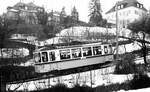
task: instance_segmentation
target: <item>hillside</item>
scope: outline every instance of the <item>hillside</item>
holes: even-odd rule
[[[114,41],[114,40],[116,36],[116,30],[115,28],[111,28],[97,27],[90,27],[78,26],[74,26],[76,27],[71,27],[63,30],[59,33],[55,35],[57,36],[51,39],[49,39],[45,41],[47,45],[48,44],[55,44],[64,42],[75,41],[89,41],[100,40],[98,41],[104,40],[108,40],[106,39],[113,41]],[[119,36],[131,37],[130,36],[131,31],[127,29],[123,29],[119,30]]]

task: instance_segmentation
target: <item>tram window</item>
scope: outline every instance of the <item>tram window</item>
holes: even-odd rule
[[[97,47],[93,47],[93,54],[96,55],[101,55],[102,53],[102,51],[101,46],[95,46]]]
[[[40,53],[35,53],[34,56],[35,62],[39,63],[40,61],[41,63]]]
[[[104,46],[104,50],[105,54],[108,54],[108,50],[107,46]]]
[[[75,49],[71,49],[72,53],[72,58],[76,58],[81,57],[81,48],[77,48]]]
[[[50,61],[54,61],[55,59],[55,52],[53,51],[54,52],[49,52],[49,57]]]
[[[107,53],[112,54],[112,45],[109,45],[109,52]]]
[[[60,50],[60,59],[70,59],[71,55],[70,57],[70,49],[65,49],[67,50]]]
[[[47,62],[48,61],[48,57],[47,52],[42,52],[42,60],[43,62]]]
[[[92,54],[92,52],[91,47],[84,47],[83,50],[83,56],[91,56]]]

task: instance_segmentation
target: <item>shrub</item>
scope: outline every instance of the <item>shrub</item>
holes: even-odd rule
[[[130,89],[130,85],[129,87],[128,82],[124,82],[126,83],[120,83],[122,84],[118,83],[105,86],[106,85],[104,85],[96,87],[94,92],[110,92],[115,91],[116,92],[116,91],[124,89],[125,90],[129,90]]]
[[[51,90],[47,92],[69,92],[69,88],[64,84],[58,84],[56,85],[49,89]]]
[[[137,72],[136,65],[134,62],[134,57],[136,57],[132,54],[126,54],[122,57],[121,61],[119,61],[117,62],[116,67],[114,73],[117,74],[125,74],[136,73]]]
[[[147,74],[140,74],[142,73],[134,75],[133,80],[130,81],[129,85],[131,88],[132,89],[137,89],[150,87],[150,79]]]
[[[111,90],[107,87],[104,85],[100,86],[99,86],[95,88],[95,92],[111,92]]]
[[[94,90],[90,87],[85,85],[81,86],[78,84],[77,84],[72,88],[71,88],[70,92],[94,92]]]

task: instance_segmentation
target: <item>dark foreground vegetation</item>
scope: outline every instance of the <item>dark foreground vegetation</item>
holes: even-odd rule
[[[93,88],[90,87],[85,85],[81,86],[80,85],[76,85],[72,88],[68,88],[67,85],[63,84],[58,84],[54,86],[50,87],[52,88],[42,90],[34,91],[31,92],[109,92],[121,90],[130,90],[144,88],[150,87],[150,78],[146,75],[135,75],[133,79],[134,80],[128,81],[126,82],[121,84],[117,83],[118,84],[113,84],[106,86],[104,85]]]
[[[68,88],[65,84],[58,84],[48,89],[41,90],[35,91],[31,91],[34,92],[110,92],[122,90],[133,90],[137,89],[146,88],[150,87],[150,79],[147,75],[137,74],[138,75],[134,75],[133,80],[129,81],[127,81],[124,83],[118,84],[120,83],[108,85],[106,86],[107,85],[102,85],[94,88],[84,85],[85,86],[76,85],[72,88]]]

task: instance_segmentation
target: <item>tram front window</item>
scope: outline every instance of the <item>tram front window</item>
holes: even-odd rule
[[[81,57],[81,48],[77,48],[75,49],[71,49],[72,54],[72,58],[76,58]]]
[[[68,49],[64,50],[60,50],[60,59],[63,59],[61,60],[66,59],[70,59],[71,58],[70,54],[70,50]]]
[[[40,53],[36,53],[35,52],[34,57],[36,63],[40,63],[41,62]]]
[[[91,47],[84,47],[83,50],[83,56],[92,56],[92,52]]]
[[[48,62],[48,57],[47,52],[42,52],[42,61],[44,62]]]
[[[49,52],[49,55],[50,61],[54,61],[55,59],[55,52]]]
[[[93,54],[96,55],[101,55],[102,53],[101,46],[95,46],[97,47],[93,47]]]

